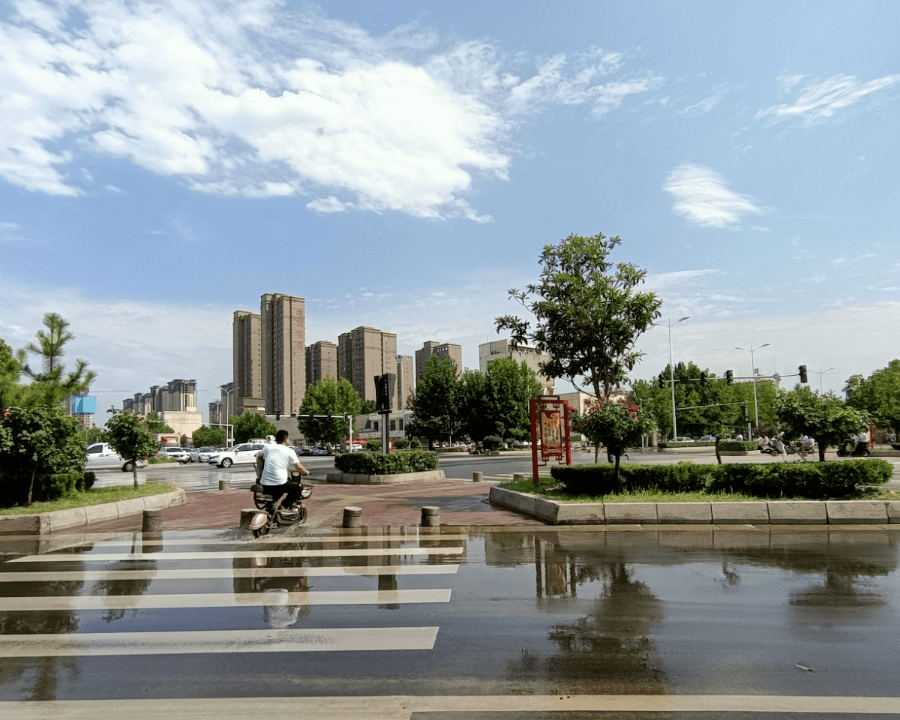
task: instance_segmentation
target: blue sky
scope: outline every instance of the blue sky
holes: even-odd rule
[[[62,313],[76,336],[68,354],[90,361],[101,409],[173,378],[197,378],[203,407],[231,377],[231,317],[235,309],[258,310],[260,294],[277,291],[307,298],[307,341],[330,340],[363,323],[397,333],[399,351],[410,355],[426,340],[460,343],[466,366],[477,367],[477,344],[494,338],[493,317],[516,309],[506,292],[538,279],[540,248],[573,233],[621,236],[614,258],[648,270],[648,287],[663,297],[663,320],[691,316],[672,330],[675,360],[692,360],[715,373],[749,374],[751,344],[761,373],[789,375],[806,363],[813,387],[839,391],[850,373],[869,374],[899,355],[896,326],[900,300],[898,143],[900,111],[900,15],[894,2],[641,3],[637,2],[359,2],[21,1],[0,4],[0,336],[15,348],[29,342],[47,310]],[[639,340],[646,355],[633,377],[652,378],[668,363],[668,331],[656,327]]]

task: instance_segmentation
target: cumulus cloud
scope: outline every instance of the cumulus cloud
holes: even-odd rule
[[[663,189],[672,194],[675,200],[674,210],[692,222],[702,226],[723,227],[737,224],[745,213],[760,213],[760,208],[751,200],[730,190],[724,178],[712,169],[703,166],[687,164],[676,167],[667,176]]]
[[[354,25],[328,18],[314,8],[298,11],[282,0],[223,0],[216,2],[97,0],[16,0],[8,20],[0,23],[0,139],[0,178],[37,193],[80,195],[79,161],[90,152],[124,159],[157,175],[175,178],[199,192],[242,197],[305,196],[310,210],[329,214],[353,209],[379,212],[394,209],[417,217],[490,219],[470,207],[466,197],[478,176],[506,177],[510,164],[509,131],[512,119],[548,103],[586,105],[595,116],[615,110],[630,94],[646,92],[662,81],[653,75],[617,76],[624,61],[619,53],[598,50],[568,58],[559,54],[522,78],[506,69],[497,49],[484,42],[443,43],[439,37],[407,25],[377,38]]]
[[[771,122],[793,119],[799,119],[808,124],[813,124],[832,117],[837,113],[865,101],[875,102],[870,96],[895,84],[900,82],[900,74],[886,76],[867,82],[858,81],[856,77],[836,75],[821,81],[812,81],[802,87],[803,76],[797,75],[784,76],[780,80],[781,91],[785,93],[796,92],[797,96],[790,103],[776,105],[760,110],[757,114],[757,118],[766,119]]]

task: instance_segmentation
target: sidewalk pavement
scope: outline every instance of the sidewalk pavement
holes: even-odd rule
[[[465,526],[545,526],[542,521],[490,504],[487,497],[493,483],[459,479],[383,485],[352,485],[313,483],[313,495],[305,502],[309,515],[305,528],[329,528],[342,526],[344,506],[362,507],[361,523],[365,526],[402,526],[420,524],[422,506],[440,507],[440,523],[444,525]],[[242,508],[253,508],[252,493],[247,489],[231,489],[187,494],[187,503],[161,510],[163,530],[228,529],[238,527]],[[141,530],[143,515],[139,514],[82,526],[79,530],[93,532]]]

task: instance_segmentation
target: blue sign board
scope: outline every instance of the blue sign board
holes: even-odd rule
[[[73,414],[93,414],[97,412],[97,401],[96,397],[86,396],[77,396],[73,398]]]

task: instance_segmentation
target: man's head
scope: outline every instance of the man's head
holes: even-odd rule
[[[278,430],[275,436],[275,440],[277,444],[282,444],[287,445],[289,442],[289,432],[283,429],[282,430]]]

